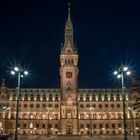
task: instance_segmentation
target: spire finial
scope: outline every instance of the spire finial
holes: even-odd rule
[[[72,20],[71,19],[71,14],[70,16],[71,8],[70,10],[71,4],[70,0],[68,3],[68,21]]]

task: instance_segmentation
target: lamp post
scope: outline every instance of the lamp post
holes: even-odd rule
[[[17,89],[17,93],[16,97],[17,95],[16,104],[16,121],[15,136],[15,140],[18,140],[18,123],[19,117],[18,119],[19,109],[19,101],[20,87],[20,78],[22,77],[23,79],[24,75],[26,75],[24,76],[28,75],[28,71],[25,70],[21,67],[14,67],[14,68],[11,72],[12,76],[13,75],[17,74],[18,76],[18,84]]]
[[[119,80],[121,78],[122,94],[123,108],[123,116],[124,130],[124,140],[127,140],[127,131],[126,128],[127,130],[126,121],[126,116],[125,112],[126,114],[125,105],[125,93],[124,88],[125,90],[124,83],[124,75],[126,74],[127,75],[131,75],[131,72],[127,66],[121,65],[117,71],[114,71],[114,75],[116,75]]]

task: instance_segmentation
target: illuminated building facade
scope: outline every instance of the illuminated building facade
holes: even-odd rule
[[[44,135],[49,134],[64,135],[68,134],[75,135],[90,134],[94,135],[103,134],[123,134],[123,118],[122,97],[122,93],[121,89],[82,89],[78,88],[78,55],[77,50],[74,44],[73,37],[73,26],[70,14],[70,6],[68,9],[68,18],[65,26],[64,45],[61,49],[60,60],[60,89],[21,89],[19,97],[19,123],[18,128],[19,134],[39,134]],[[15,133],[16,107],[16,97],[17,89],[10,89],[6,87],[3,80],[1,85],[0,94],[0,133],[6,132],[11,133]],[[131,89],[126,89],[125,92],[126,114],[127,120],[127,131],[129,134],[134,133],[140,133],[140,113],[134,112],[128,108],[131,104],[135,102],[134,97],[137,93],[134,87]]]

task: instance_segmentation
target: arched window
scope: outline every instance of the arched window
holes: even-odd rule
[[[58,128],[58,124],[55,124],[55,128],[57,129]]]
[[[101,123],[99,127],[101,128],[99,129],[102,129],[103,125]]]
[[[55,100],[58,101],[58,94],[55,95]]]
[[[98,100],[102,101],[100,100],[102,100],[101,95],[101,93],[99,93],[98,98]]]
[[[117,97],[116,98],[118,102],[120,100],[120,96],[118,92],[117,94]]]
[[[49,96],[49,100],[52,101],[52,94],[50,92]]]
[[[13,96],[13,100],[16,100],[16,94],[14,92]]]
[[[113,101],[114,99],[113,93],[112,91],[110,100]]]
[[[28,100],[28,95],[26,93],[24,96],[24,100],[28,101],[26,100]]]
[[[40,98],[40,95],[38,93],[37,95],[37,99],[39,102]]]
[[[45,128],[45,124],[43,122],[42,127],[43,128]]]
[[[86,95],[86,100],[89,101],[89,94]]]
[[[95,101],[95,95],[93,95],[92,98],[93,101]]]
[[[43,94],[43,101],[46,101],[46,96],[47,95]]]
[[[107,93],[103,96],[105,97],[104,100],[107,101],[108,99]]]
[[[80,94],[80,101],[83,101],[83,94]]]
[[[113,122],[112,124],[112,128],[115,128],[115,124]]]
[[[31,97],[30,100],[33,101],[34,99],[34,95],[32,94],[29,96]]]

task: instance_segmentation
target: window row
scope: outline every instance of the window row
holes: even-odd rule
[[[112,112],[104,113],[95,113],[91,114],[87,112],[88,113],[81,113],[80,115],[80,119],[94,119],[92,120],[101,119],[123,119],[123,113],[110,113]],[[128,114],[126,114],[126,115],[128,119]]]
[[[122,126],[122,124],[121,123],[115,124],[116,123],[109,124],[107,123],[103,125],[102,123],[98,124],[86,124],[86,126],[83,125],[85,124],[81,124],[80,127],[81,129],[86,127],[87,128],[91,128],[95,129],[98,128],[102,129],[103,128],[108,128],[106,129],[110,128],[114,128],[112,129],[117,128],[121,128]]]
[[[55,105],[51,104],[44,104],[46,103],[42,104],[37,103],[35,104],[29,104],[25,103],[27,104],[21,104],[20,102],[19,107],[21,107],[28,108],[26,107],[35,108],[33,107],[40,108],[46,108],[46,110],[49,106],[49,108],[56,107],[54,108],[59,108],[59,104],[53,104]],[[15,107],[15,104],[12,104],[12,107]]]
[[[39,95],[26,95],[22,96],[24,95],[19,95],[19,100],[25,100],[23,101],[28,100],[26,101],[30,100],[28,101],[35,101],[33,100],[38,101],[59,101],[59,95],[57,94],[54,96],[51,94],[47,96],[45,95],[42,96],[38,94]],[[13,94],[10,98],[10,100],[16,100],[17,98],[16,99],[16,94]]]
[[[109,95],[111,94],[106,95],[108,94],[103,95],[99,94],[95,95],[97,94],[91,95],[87,94],[85,97],[83,94],[80,94],[79,99],[81,101],[117,101],[122,100],[122,95],[120,94],[115,95],[113,94]],[[125,100],[128,100],[128,96],[126,93],[125,98]]]
[[[19,119],[48,119],[50,120],[57,119],[58,121],[59,117],[57,113],[51,113],[53,112],[49,113],[20,113],[19,115]],[[14,113],[11,114],[11,119],[15,119],[16,118],[16,114]]]
[[[116,107],[119,108],[121,107],[121,103],[116,103],[118,104],[91,104],[93,105],[88,104],[84,105],[85,104],[80,104],[80,108],[82,108],[86,107],[87,109],[91,107],[96,108],[111,108],[109,107],[114,108]]]

